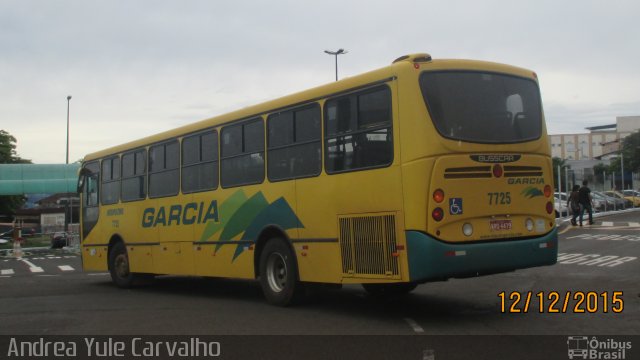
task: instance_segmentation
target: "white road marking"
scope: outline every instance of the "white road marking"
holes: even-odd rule
[[[613,227],[614,225],[614,223],[613,222],[603,221],[602,224],[602,226],[609,227]]]
[[[630,227],[640,227],[640,223],[638,222],[630,222],[628,223]]]
[[[32,263],[26,260],[21,258],[22,259],[18,259],[23,262],[29,266],[29,270],[33,273],[40,273],[45,271],[40,267],[39,267]]]
[[[637,260],[637,257],[633,257],[629,256],[623,257],[611,255],[587,254],[576,254],[558,253],[557,261],[561,264],[571,264],[593,266],[593,265],[602,266],[613,267]]]
[[[76,270],[72,267],[68,265],[61,265],[57,267],[62,271],[72,271]]]
[[[582,234],[574,236],[566,238],[569,239],[578,238],[582,239],[591,240],[612,240],[617,241],[621,240],[634,241],[640,241],[640,236],[636,235],[625,235],[615,234],[611,235],[603,234]]]
[[[0,271],[0,274],[3,275],[12,275],[14,274],[14,270],[12,269],[4,269]]]
[[[404,318],[405,322],[412,328],[414,332],[419,333],[424,333],[424,330],[417,322],[410,318]]]

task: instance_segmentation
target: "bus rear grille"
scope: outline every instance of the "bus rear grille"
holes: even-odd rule
[[[504,169],[505,173],[504,174],[505,177],[539,177],[543,175],[541,167],[531,166],[505,166]]]
[[[471,167],[449,168],[445,170],[444,178],[449,179],[459,179],[482,178],[492,178],[491,167],[489,166],[473,166]]]
[[[339,217],[340,243],[343,275],[352,277],[375,278],[399,278],[399,269],[398,258],[394,255],[396,251],[396,232],[395,215],[382,215],[378,216]]]

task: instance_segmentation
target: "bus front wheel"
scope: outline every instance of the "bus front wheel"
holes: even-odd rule
[[[300,300],[304,293],[303,286],[298,279],[298,271],[294,255],[286,242],[281,239],[271,239],[265,246],[261,254],[259,264],[260,284],[266,300],[273,305],[286,306],[294,304]]]
[[[130,270],[130,266],[126,246],[121,242],[116,242],[109,252],[108,263],[109,271],[113,282],[119,287],[124,288],[129,288],[136,285],[145,283],[150,281],[153,277],[152,275],[132,273]]]

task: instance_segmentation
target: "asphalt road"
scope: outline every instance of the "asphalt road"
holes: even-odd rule
[[[359,286],[347,286],[342,289],[315,289],[304,305],[291,308],[280,308],[267,305],[256,282],[180,277],[160,277],[152,285],[132,290],[123,290],[115,287],[106,273],[82,273],[80,257],[61,250],[29,253],[22,259],[0,258],[0,335],[46,335],[61,334],[124,335],[128,334],[291,335],[443,335],[564,335],[581,334],[640,335],[640,211],[597,218],[594,226],[563,227],[559,243],[559,261],[557,265],[471,279],[464,279],[421,285],[411,294],[400,298],[385,299],[368,296]]]

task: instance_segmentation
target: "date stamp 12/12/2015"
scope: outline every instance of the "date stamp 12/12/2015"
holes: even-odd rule
[[[538,292],[529,291],[523,292],[515,291],[507,292],[503,291],[497,295],[500,299],[501,313],[527,313],[531,312],[546,313],[620,313],[624,311],[623,291],[605,291],[601,292],[591,291],[570,291],[562,292],[554,291],[546,292],[542,291]]]

